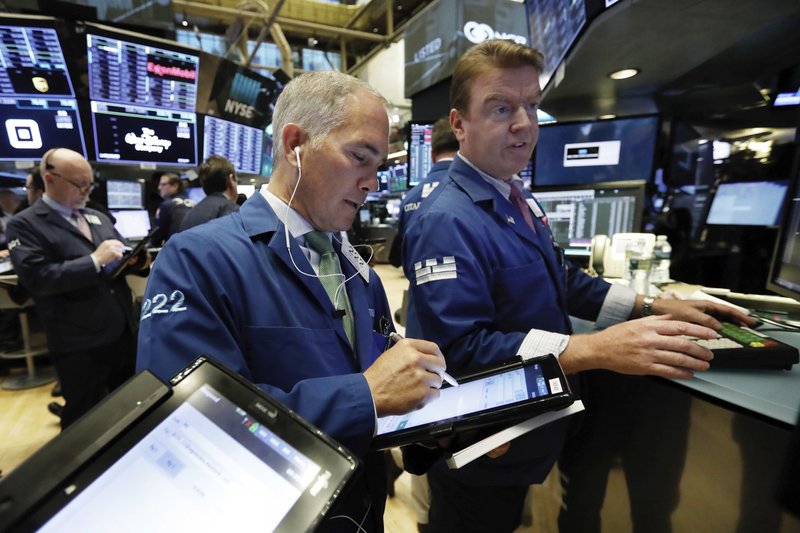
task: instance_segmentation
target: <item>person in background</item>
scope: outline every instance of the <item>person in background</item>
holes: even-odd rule
[[[40,170],[38,166],[32,168],[26,177],[25,189],[26,191],[26,197],[14,213],[16,214],[30,206],[34,204],[44,195],[45,189],[44,182],[42,178]]]
[[[273,118],[275,137],[273,171],[268,185],[247,200],[238,212],[176,234],[161,251],[148,281],[145,299],[179,294],[180,310],[142,316],[137,366],[167,380],[202,353],[208,355],[250,380],[363,459],[365,468],[329,514],[321,530],[382,532],[386,490],[386,464],[383,452],[369,452],[378,417],[414,411],[438,395],[445,363],[435,343],[407,338],[389,347],[387,336],[393,331],[388,304],[380,279],[361,259],[345,235],[367,194],[377,188],[377,170],[388,155],[389,123],[386,100],[362,80],[335,71],[306,72],[290,81],[278,99]]]
[[[406,193],[401,204],[397,233],[393,241],[389,256],[389,262],[396,267],[401,267],[402,236],[406,228],[413,217],[413,213],[418,209],[420,204],[438,185],[440,180],[446,177],[450,164],[453,160],[459,148],[458,141],[451,128],[448,117],[442,117],[434,123],[431,136],[431,157],[433,164],[427,177]]]
[[[708,368],[713,353],[684,337],[715,338],[721,325],[712,315],[748,325],[752,320],[728,307],[705,302],[656,299],[639,295],[629,288],[588,276],[565,260],[552,235],[545,212],[527,190],[523,190],[517,173],[527,165],[538,138],[537,110],[542,95],[538,80],[544,60],[538,51],[507,40],[487,40],[471,49],[458,60],[452,77],[450,123],[461,146],[447,176],[421,205],[403,236],[403,266],[410,283],[407,334],[434,341],[441,347],[450,367],[457,372],[502,362],[518,355],[525,359],[553,353],[567,375],[598,368],[626,374],[687,378]],[[441,459],[427,473],[432,492],[428,531],[477,531],[510,532],[518,527],[529,484],[543,482],[563,448],[570,419],[561,419],[513,440],[506,454],[496,458],[483,457],[457,470],[449,470]],[[573,334],[569,315],[596,322],[604,331],[580,335]]]
[[[158,191],[163,200],[156,211],[155,220],[157,228],[150,240],[151,244],[156,247],[163,245],[172,235],[180,231],[183,220],[195,203],[186,197],[184,184],[179,175],[171,172],[160,175],[158,186]]]
[[[181,225],[181,231],[188,229],[206,222],[238,211],[240,206],[235,203],[237,196],[237,179],[234,165],[223,156],[216,155],[210,157],[200,166],[198,174],[203,190],[206,196],[187,213]]]
[[[45,193],[40,201],[11,219],[7,228],[11,258],[20,283],[32,295],[38,316],[42,323],[66,403],[61,414],[61,428],[65,429],[133,374],[137,323],[131,293],[123,275],[115,279],[109,275],[121,260],[127,243],[102,212],[84,208],[95,184],[92,168],[81,154],[65,148],[54,148],[45,153],[40,168],[45,185]],[[150,259],[145,253],[131,260],[132,268],[140,272],[146,271]]]

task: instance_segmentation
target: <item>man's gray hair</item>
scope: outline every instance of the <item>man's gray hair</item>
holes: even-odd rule
[[[389,105],[387,100],[376,90],[364,81],[349,75],[335,71],[314,71],[304,73],[290,81],[286,86],[277,100],[273,116],[273,165],[279,164],[283,150],[281,133],[284,126],[288,123],[298,124],[308,136],[312,146],[317,148],[327,135],[344,124],[347,111],[345,100],[349,95],[361,90],[373,95],[382,102],[387,111],[387,122]]]

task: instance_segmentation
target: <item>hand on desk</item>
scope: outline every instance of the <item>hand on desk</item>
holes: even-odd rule
[[[676,320],[671,315],[661,315],[623,322],[596,333],[571,336],[567,347],[558,359],[566,374],[591,369],[606,369],[625,374],[638,375],[652,375],[671,378],[689,378],[693,376],[693,372],[707,370],[713,355],[711,351],[682,336],[690,336],[706,339],[718,338],[717,333],[708,327]]]
[[[669,314],[675,319],[695,323],[716,330],[720,329],[721,325],[717,319],[751,327],[757,324],[756,320],[727,305],[703,300],[678,300],[677,299],[655,299],[652,308],[655,315]],[[637,299],[636,309],[641,309],[641,295]]]
[[[415,339],[402,339],[380,356],[364,373],[373,397],[378,417],[403,414],[420,408],[433,399],[438,397],[446,364],[443,356],[436,343]]]

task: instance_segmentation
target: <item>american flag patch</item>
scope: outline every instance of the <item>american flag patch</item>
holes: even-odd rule
[[[427,259],[423,261],[415,263],[414,267],[417,286],[430,282],[457,278],[457,271],[455,259],[452,255],[443,258],[431,259]]]

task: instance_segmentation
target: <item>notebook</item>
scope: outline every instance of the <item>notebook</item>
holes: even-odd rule
[[[314,528],[353,474],[358,462],[348,451],[252,384],[203,356],[175,377],[168,387],[147,371],[139,374],[0,481],[0,531],[112,531],[122,526],[132,531],[306,531]]]

